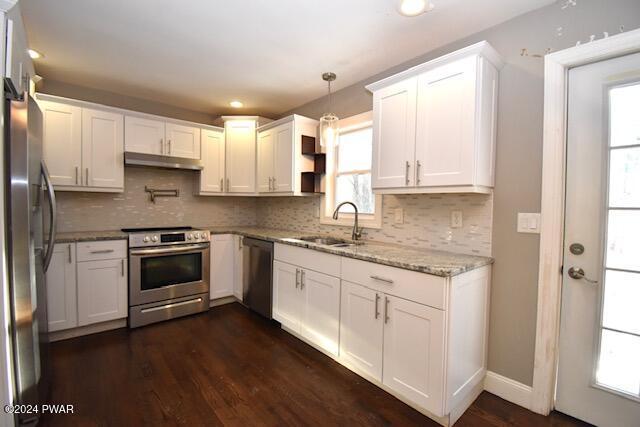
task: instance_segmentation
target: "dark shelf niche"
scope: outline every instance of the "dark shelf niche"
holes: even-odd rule
[[[301,192],[306,193],[316,193],[321,194],[321,180],[326,171],[326,154],[317,151],[316,142],[316,138],[302,134],[301,141],[301,154],[307,156],[312,156],[314,161],[314,166],[313,171],[301,172]]]
[[[322,175],[314,172],[301,172],[301,192],[306,193],[315,193],[320,194],[325,193],[321,189],[321,179]]]

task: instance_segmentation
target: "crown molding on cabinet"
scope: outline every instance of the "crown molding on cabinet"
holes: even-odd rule
[[[317,126],[318,125],[318,121],[307,117],[296,114],[293,114],[279,119],[260,126],[257,129],[258,132],[267,130],[289,122],[296,121],[299,123],[304,123]]]
[[[0,0],[0,12],[7,12],[12,8],[18,3],[18,0]]]

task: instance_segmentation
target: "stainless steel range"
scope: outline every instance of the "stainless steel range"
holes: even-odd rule
[[[209,232],[205,230],[197,230],[190,227],[166,228],[124,229],[129,235],[129,326],[133,328],[165,320],[209,310],[210,271],[210,255]]]

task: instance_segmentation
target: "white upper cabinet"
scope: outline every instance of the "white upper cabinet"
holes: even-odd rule
[[[38,104],[43,114],[43,156],[54,186],[81,186],[80,177],[82,163],[82,109],[76,106],[39,100]]]
[[[123,144],[124,130],[123,115],[110,112],[84,108],[82,112],[82,122],[83,148],[82,152],[84,171],[84,184],[90,187],[109,188],[119,189],[124,187],[124,148]]]
[[[124,188],[124,116],[112,109],[98,109],[81,107],[71,100],[51,101],[50,97],[39,95],[38,102],[43,114],[43,156],[56,190],[67,191],[121,192]]]
[[[481,42],[405,71],[368,86],[373,93],[374,128],[372,186],[378,193],[466,192],[489,193],[494,184],[495,133],[497,104],[498,70],[503,65],[499,55],[487,42]]]
[[[272,191],[273,186],[272,186],[274,174],[274,133],[275,129],[271,129],[257,133],[257,169],[258,183],[257,181],[258,192],[263,193],[267,193]]]
[[[188,126],[167,122],[165,128],[165,133],[167,141],[167,150],[166,154],[170,156],[176,157],[196,159],[200,159],[201,151],[200,134],[200,130],[198,127]]]
[[[200,172],[200,194],[215,193],[220,193],[224,192],[225,167],[225,142],[224,131],[221,129],[217,130],[213,129],[201,129],[201,144],[203,168]]]
[[[293,157],[294,151],[294,142],[293,123],[288,123],[277,127],[274,130],[273,165],[273,176],[272,187],[274,192],[293,192],[294,159]]]
[[[139,117],[126,115],[125,120],[125,147],[126,151],[140,153],[161,155],[165,153],[165,122],[160,120],[155,120]]]
[[[247,120],[239,119],[225,121],[226,161],[226,177],[225,188],[228,193],[255,193],[256,187],[256,120]]]

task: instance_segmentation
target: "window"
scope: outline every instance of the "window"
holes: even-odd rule
[[[372,146],[373,133],[371,111],[341,120],[339,124],[339,134],[336,146],[327,148],[327,179],[326,192],[323,202],[321,222],[329,224],[353,225],[352,213],[355,211],[348,204],[340,208],[341,215],[337,221],[332,219],[332,214],[336,206],[343,201],[350,201],[356,204],[360,215],[359,219],[362,225],[367,227],[380,228],[381,224],[381,197],[373,194],[371,186]]]

